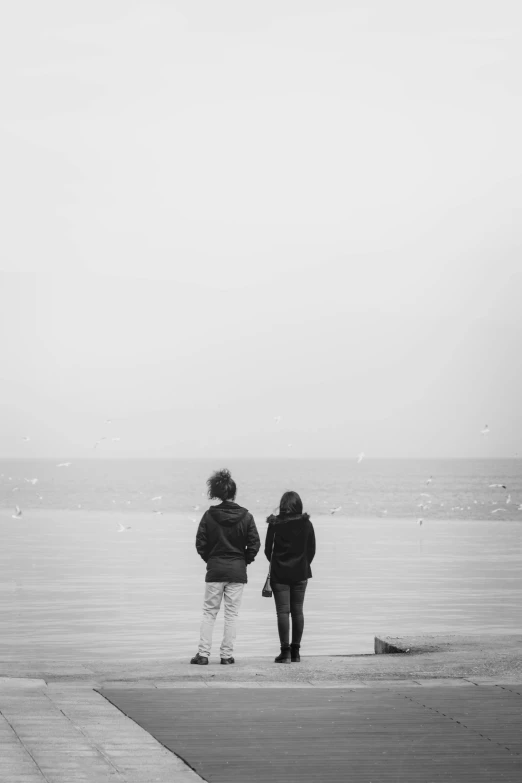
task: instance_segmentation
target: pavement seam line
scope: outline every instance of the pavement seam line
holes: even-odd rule
[[[514,694],[517,695],[522,696],[522,693],[520,693],[509,688],[505,686],[499,685],[495,685],[495,687],[498,687],[504,690]]]
[[[0,714],[4,719],[11,729],[14,735],[17,739],[20,744],[32,760],[35,766],[40,773],[43,779],[47,783],[52,783],[42,770],[40,766],[31,752],[20,737],[16,730],[4,713],[0,709]]]
[[[487,740],[508,751],[513,754],[520,756],[520,753],[509,748],[479,732],[478,730],[468,726],[450,715],[443,713],[436,709],[422,703],[410,697],[400,693],[397,694],[408,700],[442,716],[461,726]]]
[[[81,727],[75,724],[71,719],[50,697],[47,693],[45,695],[52,704],[54,708],[60,711],[74,729],[80,733],[90,745],[94,747],[103,760],[113,768],[117,774],[122,776],[124,780],[124,772],[120,769],[112,761],[90,736],[83,731]]]

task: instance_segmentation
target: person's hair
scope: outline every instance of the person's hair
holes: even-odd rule
[[[303,505],[300,497],[295,491],[286,491],[281,498],[279,506],[279,515],[281,517],[299,514],[303,514]]]
[[[207,496],[211,499],[217,498],[223,501],[235,499],[237,489],[236,484],[232,478],[229,469],[222,469],[213,473],[207,481],[208,489]]]

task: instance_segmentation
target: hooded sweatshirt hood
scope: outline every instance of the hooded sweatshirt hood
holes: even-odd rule
[[[249,513],[248,510],[231,501],[226,500],[215,506],[211,506],[207,512],[215,522],[223,526],[228,527],[234,526],[246,518]]]

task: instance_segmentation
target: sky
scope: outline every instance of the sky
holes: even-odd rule
[[[457,0],[426,4],[410,0],[234,2],[18,1],[0,9],[0,202],[3,218],[0,239],[0,457],[357,457],[511,457],[522,453],[522,319],[520,301],[522,286],[522,10],[518,2]]]

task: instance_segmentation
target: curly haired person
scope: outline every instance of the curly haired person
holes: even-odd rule
[[[224,598],[224,633],[220,649],[221,664],[234,664],[233,649],[236,633],[236,622],[241,602],[244,586],[247,582],[247,565],[253,562],[260,548],[260,540],[253,516],[249,511],[234,502],[237,490],[236,485],[228,470],[224,469],[213,473],[207,481],[209,499],[218,499],[222,502],[211,507],[204,513],[197,530],[196,541],[197,552],[207,564],[204,600],[198,652],[191,660],[190,664],[207,665],[210,656],[214,623]]]

